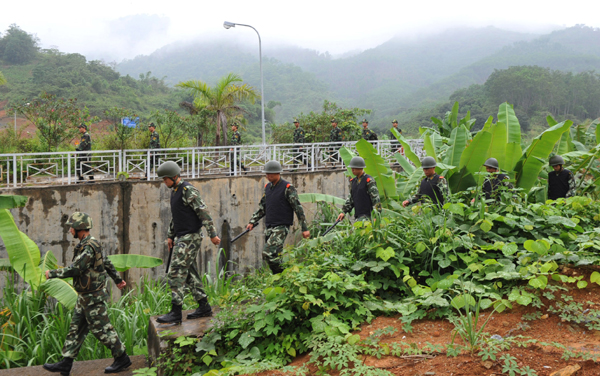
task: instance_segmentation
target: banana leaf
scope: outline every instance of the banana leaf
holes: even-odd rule
[[[40,262],[40,251],[36,244],[18,229],[10,212],[6,209],[0,209],[0,234],[5,246],[12,266],[23,279],[27,283],[36,290],[43,278],[41,271],[38,266]]]
[[[568,131],[572,124],[572,121],[564,121],[546,130],[533,140],[515,166],[515,177],[517,187],[522,188],[524,193],[528,193],[530,189],[534,186],[540,172],[547,161],[550,154],[564,132]]]
[[[397,197],[396,186],[393,176],[393,172],[386,161],[379,155],[377,153],[375,149],[370,143],[363,139],[361,139],[356,144],[356,148],[361,157],[364,158],[366,165],[365,172],[375,178],[380,197],[382,201],[388,200]]]
[[[437,162],[437,158],[435,150],[433,143],[429,134],[424,134],[426,135],[423,135],[424,144],[424,148],[426,152],[427,156],[433,157]]]
[[[463,150],[458,167],[458,171],[451,176],[449,180],[449,189],[453,192],[463,191],[472,186],[479,185],[482,178],[480,175],[475,175],[476,172],[479,172],[487,156],[487,152],[490,146],[492,140],[492,136],[490,132],[481,129],[476,135],[468,146]]]
[[[595,125],[595,135],[596,143],[599,144],[600,144],[600,127],[598,126],[600,123],[600,118],[595,120],[594,120],[590,126]]]
[[[120,272],[126,271],[131,268],[151,268],[159,266],[163,263],[162,259],[155,257],[143,255],[133,254],[116,254],[106,256],[111,260],[116,270]]]
[[[397,188],[397,193],[398,197],[402,200],[407,199],[411,196],[412,192],[418,187],[419,183],[423,178],[425,176],[423,170],[420,168],[415,168],[413,172],[409,174],[405,177],[398,179]]]
[[[344,199],[331,195],[316,193],[303,193],[298,195],[301,203],[313,203],[321,201],[321,202],[332,203],[338,205],[342,205],[345,203],[345,199]]]
[[[446,155],[445,162],[446,164],[454,166],[459,166],[462,154],[466,147],[469,131],[462,125],[454,129],[451,134],[449,143],[450,147]]]
[[[567,131],[563,133],[557,145],[557,154],[562,156],[563,155],[576,150],[576,148],[572,141],[570,130],[567,130]]]
[[[399,153],[394,153],[395,157],[405,173],[410,174],[414,172],[415,168],[406,158]]]
[[[520,144],[512,142],[506,145],[505,162],[505,166],[504,170],[508,172],[511,177],[514,177],[515,171],[514,173],[515,166],[522,156],[523,152]]]
[[[455,101],[455,102],[452,109],[450,113],[449,122],[450,127],[451,125],[451,129],[453,129],[457,127],[458,125],[458,117],[459,105],[458,101]]]
[[[9,271],[11,272],[15,269],[13,269],[9,259],[7,258],[0,258],[0,271]]]
[[[421,163],[419,158],[413,151],[411,146],[403,136],[399,133],[398,133],[396,129],[392,129],[392,132],[403,147],[405,155],[417,168],[421,168]]]
[[[345,166],[349,165],[352,158],[355,157],[355,154],[347,148],[346,147],[342,147],[339,149],[339,153],[343,161]],[[353,176],[350,167],[346,167],[346,176],[352,177]]]
[[[47,251],[45,255],[42,258],[39,266],[41,270],[45,273],[46,270],[54,270],[59,268],[58,263],[58,261],[52,251]]]
[[[53,278],[45,281],[41,286],[42,290],[56,299],[66,307],[66,308],[71,309],[75,306],[77,299],[78,295],[76,291],[71,284],[69,284],[66,280],[57,278]]]
[[[28,197],[27,196],[15,195],[0,195],[0,209],[9,209],[26,206],[28,199]]]
[[[521,144],[521,129],[520,124],[514,112],[513,106],[505,102],[499,106],[498,118],[498,122],[506,123],[507,127],[507,143],[514,143]]]
[[[490,147],[486,157],[489,158],[497,158],[500,169],[505,169],[506,163],[507,134],[507,128],[506,124],[502,122],[499,122],[491,126],[490,131],[492,137]]]

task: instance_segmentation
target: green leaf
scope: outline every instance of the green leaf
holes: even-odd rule
[[[414,152],[411,146],[405,138],[401,135],[394,129],[392,129],[392,131],[404,149],[404,153],[408,159],[412,162],[417,169],[420,169],[421,165],[420,159],[419,158]]]
[[[251,335],[248,333],[243,333],[240,337],[238,341],[240,345],[241,345],[243,349],[246,349],[251,343],[255,341],[255,337]]]
[[[306,294],[307,293],[307,289],[306,286],[302,286],[299,288],[299,292],[303,294]]]
[[[415,168],[404,156],[399,153],[394,153],[395,157],[398,162],[402,168],[404,172],[405,172],[410,175],[410,174],[414,173]]]
[[[260,351],[258,347],[255,346],[251,348],[249,352],[250,357],[255,360],[259,360],[260,358]],[[293,356],[295,356],[294,354]],[[295,351],[294,352],[295,354]]]
[[[131,268],[151,268],[159,266],[163,264],[162,259],[155,257],[143,255],[133,254],[116,254],[106,256],[111,260],[116,270],[121,272],[126,271]]]
[[[346,147],[341,147],[339,150],[339,154],[343,161],[345,166],[349,166],[351,159],[356,155]],[[350,167],[346,167],[346,175],[350,177],[352,177],[353,176]]]
[[[296,351],[295,349],[290,347],[290,348],[287,349],[287,352],[290,356],[295,357],[296,357]]]
[[[516,116],[514,111],[513,106],[505,102],[500,105],[498,115],[497,117],[499,122],[506,124],[507,128],[507,142],[512,143],[521,144],[521,127],[519,122]]]
[[[550,247],[547,241],[541,240],[537,240],[535,241],[531,240],[527,240],[524,244],[524,248],[532,252],[536,253],[540,255],[544,255],[547,254]]]
[[[446,203],[443,208],[451,212],[452,213],[464,216],[464,210],[462,205],[455,203]]]
[[[594,271],[591,275],[590,277],[590,281],[593,283],[595,283],[600,284],[600,273]]]
[[[52,251],[47,251],[43,258],[42,259],[39,266],[44,273],[46,272],[44,271],[58,269],[58,262],[55,256]]]
[[[353,345],[359,342],[360,340],[360,335],[356,334],[352,335],[350,335],[347,339],[347,343],[351,345]]]
[[[342,205],[345,203],[345,199],[341,198],[331,195],[316,193],[302,193],[298,195],[299,199],[301,203],[312,203],[321,202],[332,203],[338,205]]]
[[[41,284],[40,288],[48,294],[55,298],[61,303],[68,309],[73,309],[77,301],[78,294],[71,284],[66,281],[62,279],[57,278],[53,278],[48,280]]]
[[[517,303],[521,305],[525,306],[529,305],[532,301],[532,298],[528,295],[520,295],[516,300]]]
[[[394,256],[395,256],[395,251],[390,247],[385,248],[387,249],[383,249],[382,247],[378,247],[376,251],[376,257],[381,258],[384,262],[388,260],[390,258]]]
[[[585,289],[583,288],[587,287],[588,283],[585,281],[582,280],[577,282],[577,287],[580,289]]]
[[[29,197],[25,196],[17,195],[0,195],[0,209],[10,209],[20,207],[24,207],[27,203]]]
[[[485,232],[489,232],[492,229],[493,225],[489,220],[485,219],[484,219],[480,225],[481,230]]]
[[[433,145],[431,138],[429,134],[427,134],[423,136],[424,144],[424,149],[426,152],[427,156],[433,157],[437,162],[437,158],[434,146]]]
[[[460,126],[453,129],[450,137],[449,143],[450,147],[447,152],[445,162],[450,165],[455,166],[459,166],[462,154],[466,147],[469,136],[469,132],[464,126]]]
[[[463,191],[470,187],[477,185],[481,178],[474,174],[481,170],[492,139],[491,133],[485,130],[481,130],[477,134],[466,148],[463,150],[458,167],[458,171],[453,174],[449,180],[451,192],[456,192]]]
[[[464,305],[475,306],[476,302],[474,298],[471,294],[461,294],[459,295],[458,295],[452,299],[451,304],[454,308],[459,309],[460,309],[466,306]]]
[[[391,199],[397,196],[395,181],[393,177],[393,173],[388,164],[382,157],[378,155],[374,147],[368,141],[361,139],[355,145],[358,152],[365,161],[367,167],[363,170],[374,178],[376,182],[380,197],[382,201]]]
[[[486,159],[492,157],[497,159],[500,169],[505,169],[506,149],[508,141],[507,126],[504,122],[499,122],[492,125],[490,129],[490,132],[492,135],[489,151],[486,156]]]

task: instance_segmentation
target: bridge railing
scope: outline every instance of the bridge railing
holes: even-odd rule
[[[355,141],[331,143],[251,145],[208,147],[119,150],[53,152],[37,153],[0,154],[0,188],[19,187],[35,185],[69,185],[93,176],[95,181],[107,181],[116,180],[120,172],[132,179],[157,179],[156,170],[164,161],[174,161],[182,167],[182,177],[193,178],[210,175],[238,176],[244,174],[261,174],[265,163],[270,160],[278,160],[286,172],[301,171],[321,171],[344,167],[338,152],[340,147],[344,146],[355,152]],[[372,141],[377,151],[387,162],[395,163],[395,152],[401,152],[397,143],[392,144],[389,140]],[[424,155],[422,140],[408,140],[413,149],[420,156]]]

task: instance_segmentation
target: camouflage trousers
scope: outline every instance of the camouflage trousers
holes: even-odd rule
[[[289,227],[284,225],[283,225],[265,229],[265,244],[263,252],[263,258],[268,264],[273,274],[280,273],[282,270],[281,265],[281,261],[278,259],[281,254],[285,240],[289,232]]]
[[[108,292],[104,289],[97,292],[84,294],[79,294],[62,352],[63,357],[75,359],[77,356],[87,336],[90,331],[103,345],[110,349],[114,358],[121,356],[125,352],[125,348],[120,340],[116,331],[110,322],[107,311],[107,302],[109,298]]]
[[[203,290],[201,279],[196,267],[196,262],[199,250],[201,245],[202,237],[200,233],[193,233],[174,238],[174,245],[172,251],[170,269],[168,276],[168,282],[171,289],[172,303],[176,305],[182,305],[184,298],[186,292],[190,292],[197,302],[207,297]]]

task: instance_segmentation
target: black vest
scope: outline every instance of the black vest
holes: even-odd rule
[[[494,197],[498,187],[501,183],[502,181],[508,177],[506,174],[496,174],[496,175],[493,179],[487,178],[485,180],[482,188],[484,193],[485,193],[486,200],[492,199]]]
[[[354,205],[355,213],[355,218],[359,218],[363,216],[371,217],[371,213],[373,206],[372,202],[367,190],[367,180],[373,179],[370,175],[364,174],[360,182],[358,181],[359,179],[355,177],[351,179],[351,193]]]
[[[277,185],[271,190],[272,183],[268,183],[265,187],[265,201],[266,223],[267,228],[269,228],[283,225],[290,226],[293,224],[293,209],[285,196],[285,190],[290,184],[281,178]]]
[[[444,200],[443,195],[440,189],[437,185],[440,179],[439,175],[435,174],[431,180],[426,177],[422,181],[419,190],[419,195],[425,195],[430,197],[432,203],[436,203],[440,206],[444,205]]]
[[[551,171],[548,175],[548,198],[554,200],[561,198],[565,198],[569,190],[569,182],[571,178],[571,174],[569,170],[564,169],[557,174],[555,171]]]
[[[194,233],[198,233],[202,225],[202,221],[191,207],[184,204],[183,197],[184,187],[192,185],[187,182],[183,182],[178,188],[171,193],[171,209],[175,235],[178,237],[187,234]]]

